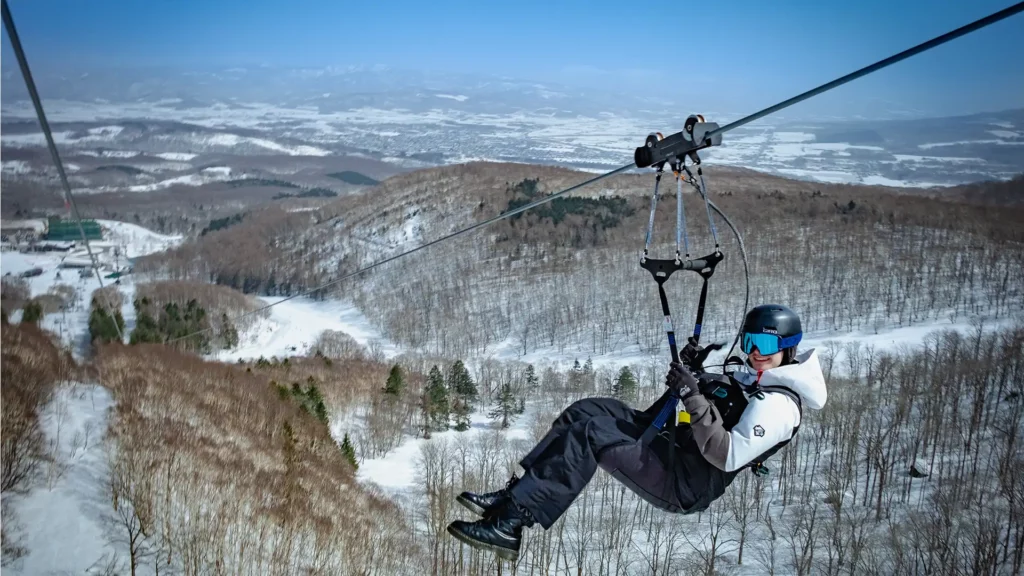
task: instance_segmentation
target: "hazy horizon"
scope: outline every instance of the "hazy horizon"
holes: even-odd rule
[[[531,2],[483,8],[455,1],[430,6],[398,1],[387,10],[314,1],[284,10],[268,2],[150,3],[12,0],[10,8],[44,98],[53,97],[54,85],[83,83],[88,75],[124,75],[130,87],[133,73],[152,76],[220,73],[235,67],[269,76],[283,69],[336,69],[385,67],[399,74],[450,78],[509,77],[518,81],[557,85],[574,92],[573,98],[620,94],[666,105],[684,104],[694,110],[746,114],[1008,6],[1004,1],[982,0],[971,3],[873,0],[854,5],[764,7],[750,1],[724,6],[699,6],[653,19],[651,10],[627,9],[607,3],[563,2],[553,6]],[[935,117],[1024,108],[1024,61],[1006,55],[1024,53],[1024,17],[1015,16],[793,108],[787,116],[882,117]],[[3,42],[5,100],[24,91],[7,38]],[[264,88],[256,80],[235,82],[233,96],[244,100]],[[167,97],[189,96],[186,84],[176,84]],[[108,81],[111,93],[120,88]]]

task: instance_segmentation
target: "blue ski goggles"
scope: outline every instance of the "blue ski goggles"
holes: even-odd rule
[[[761,355],[772,355],[784,349],[795,346],[801,341],[802,335],[799,333],[793,336],[782,338],[775,334],[761,333],[744,333],[742,339],[742,349],[745,354],[750,354],[755,346]]]

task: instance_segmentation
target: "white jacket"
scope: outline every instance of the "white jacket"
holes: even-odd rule
[[[803,406],[812,409],[822,409],[827,399],[826,385],[815,348],[796,355],[796,363],[760,372],[760,379],[753,369],[745,366],[732,374],[733,378],[747,386],[758,382],[763,391],[763,398],[746,395],[749,402],[738,422],[727,432],[722,426],[722,419],[713,404],[699,394],[688,397],[684,403],[694,435],[703,456],[716,467],[729,472],[741,469],[775,445],[792,437],[794,429],[801,423],[800,411],[795,401],[787,395],[769,390],[773,386],[787,387],[799,396]]]

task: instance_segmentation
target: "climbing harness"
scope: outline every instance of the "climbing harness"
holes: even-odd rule
[[[703,279],[692,336],[694,342],[699,342],[703,323],[708,291],[708,283],[718,265],[724,258],[718,240],[697,151],[721,143],[721,135],[711,138],[706,135],[720,128],[717,123],[707,122],[699,115],[691,115],[684,124],[683,130],[666,138],[659,133],[649,135],[644,146],[636,149],[634,157],[637,165],[642,167],[653,166],[656,171],[655,183],[644,248],[640,260],[641,267],[650,272],[657,284],[672,361],[679,363],[678,351],[673,323],[664,285],[675,271],[684,270],[695,272]],[[660,182],[667,164],[676,177],[676,250],[674,259],[656,259],[648,257],[652,239]],[[713,253],[691,260],[682,191],[684,173],[687,177],[687,182],[696,188],[704,198],[709,222],[715,245]],[[676,418],[670,418],[678,410],[679,394],[674,390],[643,437],[644,444],[650,442],[667,423],[674,444]],[[699,186],[686,164],[687,158],[697,167],[700,178]]]

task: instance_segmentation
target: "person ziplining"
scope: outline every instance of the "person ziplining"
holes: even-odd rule
[[[701,347],[692,339],[680,352],[680,362],[673,362],[664,382],[668,389],[653,405],[640,412],[613,398],[589,398],[577,401],[564,410],[538,444],[519,462],[524,472],[521,477],[513,476],[503,489],[483,494],[462,491],[456,501],[483,518],[474,522],[456,521],[447,526],[450,534],[471,546],[496,552],[501,558],[514,561],[518,557],[523,529],[538,524],[548,530],[566,511],[600,467],[650,504],[671,513],[691,514],[707,509],[745,468],[756,474],[766,474],[765,461],[790,441],[800,427],[803,407],[820,410],[828,399],[825,382],[815,349],[797,352],[802,333],[800,319],[793,311],[783,305],[767,304],[752,308],[745,318],[741,343],[747,362],[724,374],[703,371],[703,361],[716,346]],[[677,431],[660,430],[649,442],[643,436],[656,425],[657,416],[678,397],[686,412],[679,412]]]

